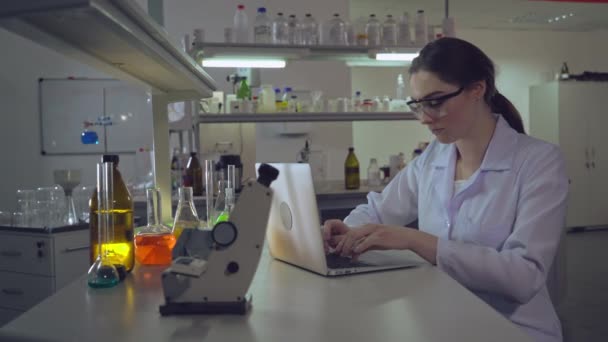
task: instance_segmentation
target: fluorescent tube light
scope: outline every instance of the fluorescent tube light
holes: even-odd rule
[[[272,59],[231,59],[213,58],[208,59],[203,59],[202,64],[203,67],[218,68],[285,68],[286,64],[286,60]]]
[[[376,56],[376,60],[381,61],[398,61],[411,62],[414,58],[418,56],[418,53],[377,53]]]

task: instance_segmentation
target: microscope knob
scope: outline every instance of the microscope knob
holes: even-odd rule
[[[212,231],[212,238],[215,243],[221,247],[227,247],[231,245],[237,238],[238,232],[234,224],[228,221],[217,223],[214,227]]]

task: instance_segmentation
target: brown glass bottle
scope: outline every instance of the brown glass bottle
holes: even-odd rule
[[[349,151],[346,159],[344,164],[345,176],[345,189],[359,189],[360,185],[360,171],[359,162],[354,152],[354,148],[350,146]]]
[[[134,240],[133,201],[120,173],[117,168],[119,159],[117,155],[104,155],[101,161],[114,163],[113,174],[113,204],[112,215],[114,226],[108,237],[109,242],[103,245],[102,249],[107,252],[108,258],[116,265],[122,265],[128,273],[133,269],[135,259],[134,252]],[[91,264],[95,261],[99,253],[98,244],[98,212],[97,189],[94,189],[90,202],[90,260]]]
[[[183,184],[184,187],[192,187],[194,196],[203,196],[203,171],[200,163],[197,157],[197,152],[191,152],[190,157],[188,161],[184,175]]]

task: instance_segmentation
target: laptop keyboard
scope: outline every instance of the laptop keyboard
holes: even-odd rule
[[[334,253],[330,253],[326,255],[327,267],[331,269],[351,268],[356,267],[361,267],[370,266],[372,265],[362,262],[353,260],[349,257],[344,257]]]

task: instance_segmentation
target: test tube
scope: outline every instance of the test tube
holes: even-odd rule
[[[227,176],[226,199],[225,197],[226,203],[226,209],[227,209],[231,212],[234,206],[235,199],[234,198],[236,177],[235,172],[235,165],[228,165]]]
[[[215,221],[215,212],[213,204],[214,186],[214,160],[205,160],[205,179],[206,211],[207,216],[206,225],[206,229],[212,229]]]

